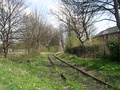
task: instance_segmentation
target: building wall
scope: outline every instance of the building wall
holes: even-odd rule
[[[118,33],[116,33],[108,34],[97,37],[98,42],[100,42],[100,48],[102,52],[109,53],[109,50],[107,46],[107,42],[110,40],[117,40],[118,42],[118,37],[120,36],[120,32]]]

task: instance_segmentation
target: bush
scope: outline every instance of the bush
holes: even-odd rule
[[[119,61],[119,45],[118,41],[114,40],[109,40],[107,44],[108,48],[110,52],[110,59],[115,61]]]
[[[105,53],[106,52],[102,52],[101,54],[100,52],[100,58],[103,59],[109,59],[110,55]]]
[[[94,55],[94,57],[98,57],[98,55],[97,55],[99,52],[99,46],[98,45],[95,45],[91,46],[84,46],[86,47],[80,46],[72,48],[66,48],[66,52],[72,54],[74,54],[80,57],[81,57],[85,55],[87,55],[87,57],[91,57],[91,59]]]
[[[67,48],[66,48],[65,52],[79,56],[81,56],[83,52],[83,50],[82,46],[78,46],[80,47]]]

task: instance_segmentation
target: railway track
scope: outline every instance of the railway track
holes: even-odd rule
[[[51,57],[51,56],[55,58],[55,60],[59,61],[60,62],[62,63],[60,64],[65,64],[66,65],[70,68],[72,68],[86,76],[91,78],[101,85],[101,84],[104,85],[113,90],[120,90],[119,88],[116,88],[111,85],[108,83],[101,80],[94,76],[79,68],[77,68],[77,67],[72,65],[72,64],[65,62],[66,61],[59,58],[59,57],[54,54],[50,56],[49,54],[48,58],[49,60],[52,65],[56,65],[54,63],[54,61]],[[66,78],[62,73],[61,76],[63,76],[66,80]],[[100,90],[101,90],[101,89],[100,88]]]

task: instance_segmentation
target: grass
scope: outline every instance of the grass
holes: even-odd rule
[[[71,90],[82,90],[84,88],[81,83],[80,83],[74,79],[70,77],[67,73],[60,68],[59,68],[56,66],[53,67],[53,68],[56,72],[58,75],[62,74],[66,75],[64,76],[68,78],[67,79],[65,83],[64,82],[64,90],[66,90],[65,88],[68,87],[70,87],[70,89]],[[70,90],[69,89],[67,89],[67,90]]]
[[[29,64],[25,62],[23,63],[15,63],[9,60],[4,59],[0,59],[0,90],[58,90],[56,89],[60,90],[63,90],[62,85],[61,83],[57,82],[53,79],[49,78],[50,77],[46,75],[50,73],[48,68],[44,66],[45,61],[46,57],[42,56],[39,57],[35,58],[31,58],[31,63],[29,63]]]
[[[120,88],[120,63],[108,60],[94,59],[88,59],[76,57],[75,55],[71,55],[67,54],[63,53],[65,54],[59,54],[60,57],[68,61],[73,62],[76,64],[81,65],[85,67],[86,67],[87,70],[95,70],[101,74],[102,76],[103,74],[103,79],[106,80],[104,79],[109,78],[110,80],[110,78],[114,80],[114,82],[111,80],[112,81],[108,80],[110,81],[109,84],[110,82],[113,86],[118,87]]]
[[[51,72],[51,68],[47,66],[46,65],[47,61],[48,63],[47,56],[45,55],[40,55],[34,56],[36,57],[29,55],[23,55],[25,54],[20,55],[19,56],[17,52],[17,56],[11,56],[11,58],[9,59],[0,58],[0,90],[65,90],[65,87],[69,86],[73,86],[71,88],[71,90],[80,90],[82,87],[83,86],[79,83],[75,81],[70,78],[64,83],[55,79],[55,77],[50,76]],[[62,72],[64,72],[58,68],[54,68],[58,71],[56,71],[58,74]],[[28,59],[31,62],[27,62]]]

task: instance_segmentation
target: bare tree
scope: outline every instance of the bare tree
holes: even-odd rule
[[[60,38],[60,42],[63,52],[65,48],[64,46],[65,44],[65,39],[64,35],[65,37],[65,32],[69,32],[66,30],[68,30],[65,24],[60,24],[59,27]],[[70,43],[71,45],[71,40]],[[68,35],[69,35],[69,34],[68,33]]]
[[[0,38],[3,46],[4,56],[6,58],[7,58],[8,52],[8,50],[11,44],[14,39],[17,39],[16,32],[17,34],[20,29],[21,21],[21,20],[23,12],[25,9],[25,2],[22,0],[2,0],[0,4]]]
[[[89,37],[91,33],[90,33],[92,29],[91,26],[92,28],[95,21],[94,17],[95,15],[95,14],[93,11],[92,13],[88,11],[92,8],[90,7],[83,7],[82,5],[75,3],[77,4],[72,4],[75,2],[72,0],[66,0],[70,2],[68,3],[69,2],[65,3],[67,2],[62,2],[62,7],[60,7],[60,9],[58,13],[54,12],[51,11],[52,14],[58,19],[62,22],[63,22],[68,26],[70,31],[74,31],[77,36],[77,37],[81,43],[83,47],[84,45],[84,44],[88,39],[89,41]]]
[[[53,30],[51,34],[52,37],[50,41],[50,46],[59,46],[60,42],[60,35],[59,31],[55,30]]]
[[[54,48],[57,46],[59,46],[60,40],[60,33],[61,32],[57,31],[57,29],[53,27],[53,26],[48,24],[46,29],[48,32],[48,33],[45,37],[47,38],[43,40],[45,41],[44,42],[42,41],[44,46],[46,46],[50,52],[50,47],[53,46],[54,46]]]
[[[23,19],[23,27],[22,25],[23,29],[22,33],[23,31],[22,36],[22,41],[25,43],[28,50],[29,51],[31,49],[36,49],[34,50],[38,49],[42,41],[44,41],[44,38],[47,36],[48,32],[46,28],[46,24],[47,25],[45,21],[44,21],[42,16],[39,14],[37,10],[34,10],[36,11],[28,15],[25,15]]]
[[[106,17],[100,20],[98,18],[98,21],[101,21],[106,20],[116,22],[116,24],[118,27],[120,31],[120,16],[119,12],[120,4],[120,0],[74,0],[74,2],[80,5],[83,5],[85,7],[89,7],[93,8],[88,11],[91,12],[102,14],[100,15],[103,16],[105,14],[107,14],[108,17]],[[64,1],[66,0],[62,0]],[[71,0],[67,0],[69,1]]]
[[[118,8],[120,7],[120,0],[114,0],[113,0],[114,4],[113,8],[114,6],[114,11],[113,15],[114,15],[116,19],[116,23],[120,31],[120,16]],[[119,3],[117,2],[119,1]]]

